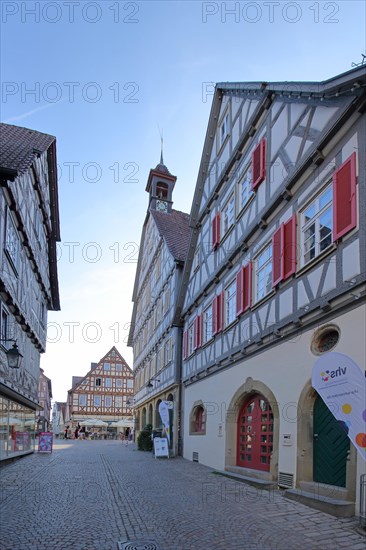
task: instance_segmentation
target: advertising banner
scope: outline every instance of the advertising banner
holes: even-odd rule
[[[173,403],[170,401],[162,401],[159,405],[159,412],[164,428],[164,430],[168,439],[168,440],[170,444],[170,419],[169,410],[173,408]]]
[[[39,435],[38,452],[47,452],[51,453],[52,452],[53,442],[53,433],[51,432],[41,432]]]
[[[330,352],[323,355],[315,362],[312,373],[312,386],[316,390],[336,419],[341,422],[349,437],[360,455],[366,460],[366,393],[365,374],[355,362],[350,357],[340,353]]]

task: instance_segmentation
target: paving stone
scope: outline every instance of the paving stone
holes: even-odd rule
[[[1,549],[9,550],[117,550],[119,541],[130,541],[132,549],[140,541],[154,540],[161,550],[323,550],[338,548],[365,550],[366,539],[356,531],[357,525],[355,518],[339,519],[283,498],[281,490],[265,491],[212,474],[212,469],[180,458],[168,460],[154,460],[151,454],[136,451],[134,445],[121,446],[119,442],[90,441],[86,446],[73,441],[65,445],[56,441],[52,455],[34,454],[2,467],[0,474],[0,519],[0,531]]]

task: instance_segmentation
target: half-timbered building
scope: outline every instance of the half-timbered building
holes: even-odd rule
[[[175,455],[178,451],[179,393],[181,354],[181,328],[174,327],[172,322],[186,254],[189,234],[188,215],[172,208],[172,195],[177,177],[170,174],[161,157],[160,163],[150,171],[146,189],[149,194],[149,206],[143,227],[133,294],[133,312],[128,344],[133,347],[135,386],[135,399],[136,431],[140,431],[149,423],[156,429],[161,428],[162,424],[159,412],[159,406],[162,401],[169,401],[171,416],[171,424],[170,449]]]
[[[110,433],[116,435],[122,430],[122,419],[131,429],[133,425],[132,404],[134,392],[134,383],[133,372],[114,345],[109,352],[97,363],[92,363],[91,368],[85,376],[73,376],[72,387],[68,392],[67,411],[67,420],[72,430],[81,422],[87,420],[100,420],[108,423]],[[120,426],[116,425],[120,420]]]
[[[38,383],[40,372],[40,354],[46,351],[47,311],[60,309],[57,269],[56,244],[60,239],[56,153],[56,137],[29,129],[0,123],[0,336],[0,409],[1,423],[0,446],[0,460],[10,458],[15,455],[31,452],[34,448],[35,415],[38,404]],[[15,344],[23,357],[19,369],[8,368],[7,353]]]
[[[366,215],[365,172],[366,160],[365,67],[360,67],[324,82],[226,83],[216,85],[190,219],[192,230],[175,321],[184,320],[183,352],[184,416],[184,456],[220,470],[226,470],[256,482],[287,488],[287,494],[339,515],[353,514],[358,502],[356,495],[364,465],[354,446],[311,385],[312,367],[320,354],[334,350],[350,357],[363,369],[365,365],[365,336]]]

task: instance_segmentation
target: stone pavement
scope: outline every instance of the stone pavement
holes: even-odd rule
[[[151,454],[136,451],[133,443],[128,446],[118,441],[56,441],[52,454],[33,454],[0,468],[0,550],[43,550],[64,549],[87,550],[135,550],[143,548],[147,550],[232,550],[306,550],[329,549],[366,550],[366,539],[357,530],[356,519],[338,519],[282,497],[281,491],[258,490],[248,485],[214,474],[212,469],[180,458],[170,459],[154,459]]]

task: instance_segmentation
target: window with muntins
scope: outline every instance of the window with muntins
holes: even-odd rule
[[[220,148],[224,143],[226,138],[229,132],[229,113],[227,112],[224,117],[223,121],[220,126],[219,132],[220,138]]]
[[[112,407],[112,397],[110,396],[105,396],[105,407]]]
[[[271,291],[272,287],[272,244],[268,244],[262,251],[255,260],[255,297],[256,301],[260,300],[264,297]]]
[[[236,279],[225,289],[225,326],[229,325],[236,320]]]
[[[94,406],[99,407],[101,404],[101,396],[94,396]]]
[[[240,213],[253,195],[252,184],[252,164],[250,164],[244,171],[240,177],[238,183],[238,213]]]
[[[194,350],[194,323],[193,323],[189,326],[188,331],[188,343],[187,341],[188,348],[187,350],[188,356],[192,354]]]
[[[109,387],[108,388],[112,387],[112,382],[111,378],[105,378],[105,387]]]
[[[230,228],[234,223],[235,211],[235,204],[234,195],[232,195],[226,204],[223,209],[221,218],[222,222],[222,234],[225,235],[225,234]]]
[[[84,394],[80,394],[79,397],[79,406],[86,406],[87,402],[87,396]]]
[[[332,229],[333,225],[332,206],[332,188],[330,184],[326,189],[307,206],[301,214],[301,232],[302,244],[301,248],[302,254],[302,264],[304,265],[320,254],[332,244]]]
[[[7,211],[6,224],[5,247],[5,251],[7,256],[11,263],[13,268],[17,271],[18,270],[19,252],[19,239],[18,234],[9,209]]]
[[[204,311],[203,316],[203,337],[204,343],[205,343],[212,339],[213,335],[213,331],[212,320],[213,317],[212,304]]]

